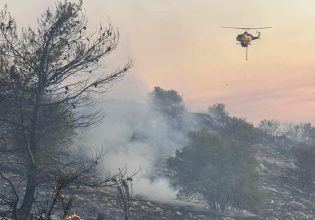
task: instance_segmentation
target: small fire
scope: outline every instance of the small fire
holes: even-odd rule
[[[55,184],[53,191],[53,196],[56,197],[58,193],[58,191],[57,186]]]
[[[85,220],[79,216],[75,214],[71,214],[73,215],[69,215],[66,219],[67,220]]]

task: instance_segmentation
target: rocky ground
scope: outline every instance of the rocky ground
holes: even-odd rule
[[[158,202],[145,200],[139,197],[133,198],[132,206],[130,209],[130,220],[156,220],[160,219],[171,220],[186,220],[193,219],[204,220],[215,219],[208,217],[214,215],[207,208],[206,206],[181,203],[182,204],[165,204]],[[122,220],[124,216],[120,204],[118,197],[116,197],[114,192],[94,190],[87,193],[85,190],[78,193],[79,196],[76,196],[73,211],[80,214],[85,217],[85,220],[92,220],[96,219],[99,213],[105,216],[105,220]],[[250,220],[263,219],[255,216],[250,217],[235,217],[230,219],[236,219]],[[88,203],[85,202],[87,197],[89,198]],[[219,219],[223,219],[223,216],[219,216]]]
[[[270,146],[256,145],[258,151],[257,156],[260,165],[259,170],[261,174],[263,182],[263,189],[265,190],[267,198],[266,206],[263,215],[266,219],[279,220],[292,220],[290,219],[298,220],[315,219],[315,195],[306,192],[301,189],[295,170],[294,160],[290,150],[287,146]]]
[[[315,220],[315,195],[304,192],[298,184],[298,179],[295,173],[295,169],[293,157],[290,153],[290,150],[280,146],[272,146],[256,145],[257,151],[257,157],[259,164],[259,171],[262,177],[262,187],[265,192],[267,200],[263,212],[258,216],[236,217],[235,212],[230,219],[251,219],[280,220]],[[178,220],[193,219],[208,220],[215,219],[212,213],[207,209],[205,205],[165,204],[153,201],[149,201],[139,197],[135,197],[130,208],[130,219],[145,220],[155,220],[159,219]],[[95,190],[86,192],[83,188],[77,195],[75,199],[74,210],[83,214],[86,220],[92,219],[96,219],[98,213],[103,213],[107,220],[116,219],[118,220],[123,219],[123,214],[118,197],[116,197],[115,190],[109,190],[103,191]],[[218,219],[224,219],[222,216]]]
[[[286,145],[273,143],[267,146],[261,144],[253,146],[257,149],[257,159],[259,163],[259,167],[258,172],[260,173],[262,181],[262,187],[265,193],[267,199],[263,210],[259,216],[244,215],[244,213],[229,213],[230,217],[222,216],[216,219],[244,220],[315,220],[315,194],[308,193],[299,185],[299,181],[294,163],[294,159],[290,149]],[[169,204],[154,201],[150,201],[138,196],[134,196],[130,210],[130,220],[156,220],[160,219],[171,220],[187,220],[191,219],[206,220],[211,220],[216,218],[204,204],[183,203]],[[106,220],[123,220],[124,216],[116,189],[95,189],[79,188],[73,187],[70,193],[74,195],[73,209],[72,211],[83,216],[85,220],[96,220],[99,213],[102,214]],[[166,171],[164,170],[160,175]]]

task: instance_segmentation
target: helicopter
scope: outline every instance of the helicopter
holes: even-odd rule
[[[244,30],[244,33],[237,35],[236,40],[241,46],[246,48],[246,60],[248,60],[248,47],[252,44],[250,43],[254,40],[260,39],[261,33],[257,30],[264,29],[268,29],[273,27],[263,27],[253,28],[235,27],[221,27],[224,28],[235,29],[239,29]],[[256,36],[253,35],[247,32],[250,30],[256,30],[258,35]]]

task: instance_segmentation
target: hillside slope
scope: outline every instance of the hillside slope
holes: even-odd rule
[[[266,192],[267,199],[266,206],[266,210],[263,215],[268,218],[275,219],[284,220],[297,219],[301,220],[306,219],[315,219],[315,195],[306,192],[302,190],[298,183],[299,183],[296,173],[296,168],[294,164],[294,159],[289,149],[284,146],[275,145],[271,146],[256,145],[257,151],[257,158],[260,165],[259,169],[263,183],[263,187]]]

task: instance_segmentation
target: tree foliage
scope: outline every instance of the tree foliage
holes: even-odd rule
[[[235,141],[227,141],[210,130],[202,129],[202,130],[191,132],[189,136],[189,143],[181,150],[177,150],[175,157],[171,157],[168,161],[169,168],[174,171],[174,184],[180,188],[180,195],[189,196],[202,195],[212,209],[217,212],[223,212],[229,206],[236,208],[245,209],[256,211],[260,200],[259,180],[256,169],[257,163],[252,148],[248,145]]]
[[[270,120],[264,119],[259,123],[258,128],[262,130],[263,132],[271,137],[275,137],[279,135],[281,131],[280,132],[281,124],[279,121],[275,120]]]
[[[174,90],[165,90],[159,87],[155,87],[151,94],[150,95],[150,99],[152,106],[155,111],[159,112],[165,116],[173,127],[177,128],[182,128],[183,122],[183,115],[185,112],[185,106],[183,102],[183,98]]]
[[[310,144],[314,143],[315,137],[315,129],[312,125],[311,123],[300,123],[298,124],[288,123],[284,125],[283,134],[285,136],[291,140],[292,140],[299,143]]]
[[[259,142],[259,135],[256,128],[250,123],[248,123],[245,119],[236,117],[231,117],[225,108],[225,104],[220,103],[212,105],[208,108],[208,112],[216,118],[217,124],[216,126],[212,127],[213,128],[217,131],[225,138],[229,140],[233,140],[245,143],[246,144],[255,144]]]
[[[229,115],[225,108],[225,104],[221,103],[217,103],[217,104],[212,105],[214,106],[210,106],[208,107],[208,111],[211,115],[211,113],[215,115],[220,121],[224,123],[225,123],[227,119],[228,121]]]
[[[234,117],[230,117],[227,121],[221,132],[223,136],[229,140],[234,140],[245,144],[255,144],[259,143],[260,139],[259,135],[256,128],[251,124],[246,121],[245,119]]]

